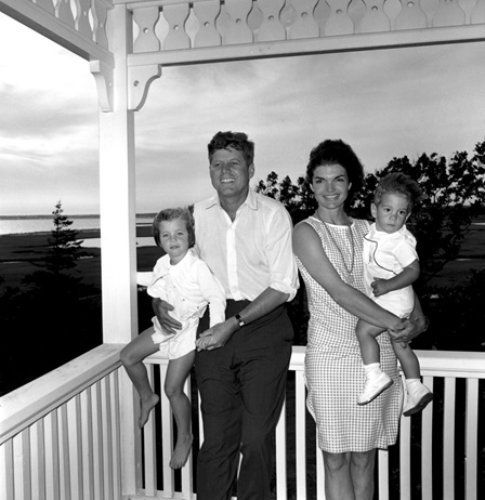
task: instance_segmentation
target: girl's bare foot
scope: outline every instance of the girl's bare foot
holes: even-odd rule
[[[172,454],[170,462],[170,467],[174,469],[178,469],[182,468],[185,464],[187,460],[192,447],[193,437],[192,435],[187,435],[185,436],[179,436],[177,440],[176,446]]]
[[[153,408],[158,404],[159,400],[159,396],[153,393],[152,393],[149,398],[145,399],[140,398],[140,414],[138,422],[139,427],[142,428],[146,423],[148,419],[150,413]]]

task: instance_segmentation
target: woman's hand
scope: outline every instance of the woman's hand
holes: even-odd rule
[[[394,330],[389,330],[389,334],[393,342],[398,342],[409,343],[415,338],[426,330],[428,326],[428,322],[424,315],[420,315],[422,316],[411,317],[404,320],[404,328],[398,331]]]
[[[157,298],[152,299],[152,307],[155,314],[159,322],[162,327],[167,333],[174,334],[176,333],[176,330],[180,330],[182,328],[182,324],[177,320],[172,317],[168,312],[171,311],[175,308],[167,302]]]

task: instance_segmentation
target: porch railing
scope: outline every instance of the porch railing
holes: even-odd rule
[[[0,398],[0,499],[8,500],[44,499],[48,500],[87,499],[121,499],[120,450],[120,417],[118,397],[118,382],[119,352],[122,346],[104,344],[34,381]]]
[[[0,499],[122,499],[121,446],[118,368],[120,345],[105,344],[0,399]],[[483,420],[485,385],[485,353],[418,351],[425,383],[434,390],[435,399],[421,415],[402,419],[399,443],[389,451],[380,451],[378,457],[378,499],[385,500],[398,491],[400,500],[413,498],[476,499],[483,495],[483,484],[479,485],[484,466],[483,445]],[[304,347],[294,347],[290,365],[287,399],[276,431],[275,486],[278,500],[324,498],[324,478],[321,454],[316,447],[314,425],[305,408],[305,390],[303,374]],[[142,433],[143,465],[137,493],[129,498],[195,499],[192,455],[181,473],[172,471],[168,464],[174,441],[174,429],[168,401],[162,396],[162,404],[152,414]],[[158,392],[163,387],[167,360],[155,355],[147,360],[151,381]],[[194,400],[194,451],[203,439],[196,389],[188,379],[185,389]]]

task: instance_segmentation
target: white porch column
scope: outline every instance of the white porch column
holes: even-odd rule
[[[110,51],[114,54],[115,62],[113,77],[113,112],[100,112],[100,194],[103,327],[103,343],[127,343],[137,334],[136,259],[135,187],[134,138],[134,120],[133,111],[128,111],[127,68],[126,62],[127,54],[132,42],[131,14],[127,10],[125,5],[116,5],[109,13],[107,29]],[[140,432],[135,423],[135,403],[132,385],[124,371],[120,377],[121,437],[121,463],[122,495],[134,494],[141,483],[141,473]]]

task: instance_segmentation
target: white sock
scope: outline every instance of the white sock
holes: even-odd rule
[[[421,384],[421,380],[419,379],[405,379],[406,387],[408,394],[412,394]]]
[[[374,363],[368,364],[363,366],[365,373],[367,379],[371,379],[376,378],[380,375],[381,371],[380,363],[376,362],[378,363]]]

